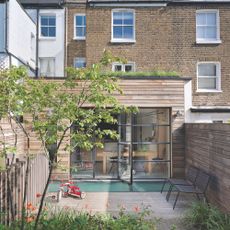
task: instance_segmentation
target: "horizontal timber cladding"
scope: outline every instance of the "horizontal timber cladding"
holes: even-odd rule
[[[0,134],[0,143],[5,142],[5,146],[5,147],[14,149],[15,147],[17,150],[17,154],[24,154],[25,152],[25,134],[24,134],[22,129],[12,120],[10,122],[10,120],[6,118],[2,118],[1,120],[0,118],[0,127],[1,125]],[[4,147],[1,143],[0,147],[0,151],[2,151]]]
[[[211,181],[208,189],[207,194],[209,201],[216,205],[217,205],[225,211],[230,211],[230,196],[229,198],[230,190],[230,124],[186,124],[185,127],[186,161],[186,169],[191,165],[193,165],[208,172],[211,176]]]
[[[184,139],[184,80],[169,80],[161,79],[163,80],[155,79],[150,80],[130,79],[119,79],[118,83],[123,92],[123,94],[114,93],[114,95],[118,100],[122,104],[128,106],[134,106],[148,108],[158,107],[159,108],[171,108],[172,116],[172,176],[174,177],[183,176],[185,167],[185,157],[184,150],[185,152]],[[68,159],[61,153],[58,158],[62,162],[65,169],[70,163],[70,159]],[[67,176],[66,172],[59,170],[54,176],[55,180],[60,177]],[[81,84],[79,84],[79,87],[70,91],[73,93],[78,93],[80,90]],[[176,112],[180,111],[181,116],[176,116]],[[59,79],[54,81],[62,83],[64,81]],[[84,107],[89,107],[89,104],[85,104]]]

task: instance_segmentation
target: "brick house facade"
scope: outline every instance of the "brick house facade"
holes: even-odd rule
[[[95,1],[95,7],[89,4],[68,4],[67,0],[67,38],[68,36],[67,48],[68,66],[71,66],[75,57],[85,57],[87,65],[91,65],[99,60],[104,49],[108,49],[115,55],[124,57],[129,61],[135,62],[136,71],[148,71],[157,70],[174,71],[178,72],[180,76],[185,76],[192,77],[193,106],[230,106],[230,92],[229,88],[230,78],[230,68],[229,64],[230,56],[230,39],[229,41],[230,33],[228,22],[230,15],[230,4],[226,3],[191,3],[187,2],[183,3],[169,2],[167,6],[153,7],[143,7],[136,5],[136,7],[123,7],[122,3],[114,7],[108,5],[101,7],[96,5],[99,1]],[[132,43],[111,43],[111,14],[112,10],[117,8],[135,9],[135,26],[136,42]],[[219,11],[220,25],[220,37],[221,43],[215,44],[200,44],[196,43],[196,10],[214,9]],[[221,62],[221,92],[197,92],[197,62]],[[82,41],[74,40],[73,37],[74,15],[80,13],[86,13],[86,39]]]

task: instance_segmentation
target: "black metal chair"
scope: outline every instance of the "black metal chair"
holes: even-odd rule
[[[204,195],[203,196],[207,202],[207,199],[205,193],[207,189],[210,179],[210,175],[202,171],[199,171],[196,181],[195,181],[194,185],[189,185],[191,186],[185,185],[175,185],[175,188],[177,192],[177,194],[174,202],[173,209],[175,208],[176,204],[180,194],[181,193],[195,194],[199,201],[200,199],[200,195]]]
[[[162,193],[167,182],[168,184],[169,182],[169,188],[167,192],[166,199],[168,201],[170,197],[172,190],[175,185],[193,185],[195,182],[199,171],[196,167],[190,166],[187,173],[186,178],[182,179],[174,178],[172,178],[165,180],[162,186],[161,193]]]

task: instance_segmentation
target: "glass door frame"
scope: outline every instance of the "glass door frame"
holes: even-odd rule
[[[91,178],[87,177],[76,177],[76,179],[84,180],[97,179],[119,180],[127,183],[132,184],[134,180],[142,180],[165,179],[165,177],[160,178],[156,177],[134,177],[134,163],[138,161],[141,162],[153,163],[156,162],[169,164],[168,169],[168,174],[167,178],[171,178],[172,172],[172,108],[168,107],[139,107],[139,109],[158,109],[167,110],[168,117],[168,123],[160,125],[156,123],[142,124],[143,123],[138,124],[134,124],[134,119],[136,114],[130,112],[130,122],[122,124],[121,119],[122,114],[118,114],[118,130],[119,138],[117,144],[117,174],[115,177],[111,177],[108,175],[104,177],[97,175],[96,169],[97,159],[96,160],[97,153],[96,149],[91,150],[89,154],[91,155],[92,163],[92,170],[93,170]],[[153,142],[146,142],[134,140],[134,126],[140,126],[144,127],[144,126],[148,127],[161,126],[169,127],[168,134],[169,141],[165,142],[161,142],[155,143],[156,145],[161,144],[165,144],[169,145],[169,154],[167,160],[134,160],[133,148],[135,144],[145,144],[149,145]],[[119,150],[120,145],[128,145],[129,147],[128,161],[127,165],[131,167],[129,169],[130,175],[128,178],[124,178],[120,175],[121,159],[121,153],[120,148]],[[131,137],[129,141],[121,141],[122,130],[122,126],[126,127],[130,127]]]

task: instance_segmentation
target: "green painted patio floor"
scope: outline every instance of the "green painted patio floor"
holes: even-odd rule
[[[128,184],[124,182],[78,182],[77,185],[82,191],[89,192],[160,192],[162,187],[163,182],[135,182],[131,185]],[[59,182],[51,182],[49,186],[48,191],[51,192],[57,192],[60,184]],[[165,190],[167,190],[169,185],[165,185]]]

